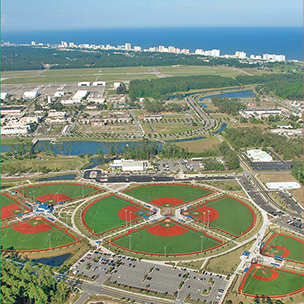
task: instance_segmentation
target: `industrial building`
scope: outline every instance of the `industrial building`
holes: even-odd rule
[[[6,92],[4,92],[2,93],[1,91],[1,100],[7,99],[6,98],[10,95]]]
[[[93,82],[92,85],[93,86],[106,86],[107,83],[104,81],[95,81],[97,82]]]
[[[78,86],[82,87],[80,86],[89,86],[92,84],[89,82],[79,82],[78,85]]]
[[[84,90],[80,90],[76,92],[73,97],[73,100],[78,100],[78,101],[82,100],[82,99],[87,97],[89,93],[87,92],[89,91]]]

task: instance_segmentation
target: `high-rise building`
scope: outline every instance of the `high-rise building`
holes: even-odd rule
[[[247,58],[246,57],[246,53],[242,51],[236,51],[235,53],[235,57],[241,59]]]
[[[134,46],[134,51],[141,51],[141,47],[139,46]]]
[[[212,49],[211,54],[211,56],[215,57],[219,57],[220,55],[220,50],[216,49]]]
[[[159,53],[160,52],[164,52],[165,48],[164,46],[160,45],[158,48]]]
[[[31,45],[34,46],[35,46],[35,41],[31,41]]]
[[[125,50],[131,50],[131,44],[129,43],[125,43]]]

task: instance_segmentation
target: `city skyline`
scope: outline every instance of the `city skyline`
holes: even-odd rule
[[[191,27],[196,26],[200,27],[233,26],[243,27],[250,26],[302,26],[303,22],[303,1],[296,0],[291,2],[270,0],[266,2],[261,0],[257,0],[253,3],[246,0],[241,3],[236,0],[217,0],[211,3],[204,0],[178,0],[173,3],[167,0],[143,1],[133,0],[132,3],[122,0],[114,0],[109,2],[92,0],[84,5],[84,2],[70,0],[45,2],[35,0],[23,1],[19,0],[13,1],[3,0],[1,7],[2,11],[1,18],[2,32],[48,30],[89,29],[116,28],[161,27]]]

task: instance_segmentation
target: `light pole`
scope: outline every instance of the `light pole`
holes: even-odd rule
[[[205,212],[203,212],[204,216],[204,226],[206,229],[206,223],[205,216]]]
[[[132,211],[129,211],[130,221],[130,228],[131,226],[131,215]]]
[[[208,210],[208,223],[207,227],[209,230],[209,214],[210,210]]]
[[[50,236],[51,238],[51,233],[47,234],[49,238],[50,250],[52,249],[51,246],[51,240]]]
[[[131,253],[131,239],[132,235],[130,233],[129,238],[129,250]]]
[[[127,226],[127,209],[125,209],[125,214],[126,224],[126,228]]]
[[[164,247],[165,257],[166,260],[166,247]]]
[[[201,240],[201,252],[202,254],[203,246],[203,235],[200,236]]]

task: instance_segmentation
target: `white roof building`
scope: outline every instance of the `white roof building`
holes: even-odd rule
[[[76,92],[73,97],[74,100],[79,100],[79,101],[88,96],[88,91],[84,90],[80,90]]]
[[[9,95],[7,92],[3,92],[3,94],[1,91],[1,98],[2,100],[6,99]]]
[[[301,185],[297,182],[268,182],[270,183],[266,183],[267,188],[270,189],[274,190],[281,189],[300,189],[301,187]]]
[[[65,93],[61,91],[57,91],[56,93],[55,91],[54,97],[60,97],[64,96]]]
[[[89,86],[92,84],[89,82],[80,82],[79,81],[78,86]]]
[[[273,160],[271,156],[269,154],[265,152],[260,149],[250,149],[252,150],[247,150],[247,156],[255,162],[271,162]]]
[[[133,160],[117,159],[119,160],[114,160],[112,164],[109,165],[111,166],[109,167],[122,169],[122,171],[142,171],[150,167],[150,165],[148,161],[137,161]]]
[[[106,86],[107,83],[104,81],[95,81],[97,82],[93,82],[92,85],[95,86]]]
[[[32,91],[30,92],[24,92],[23,97],[25,99],[32,99],[37,97],[38,96],[38,92],[36,91]]]

